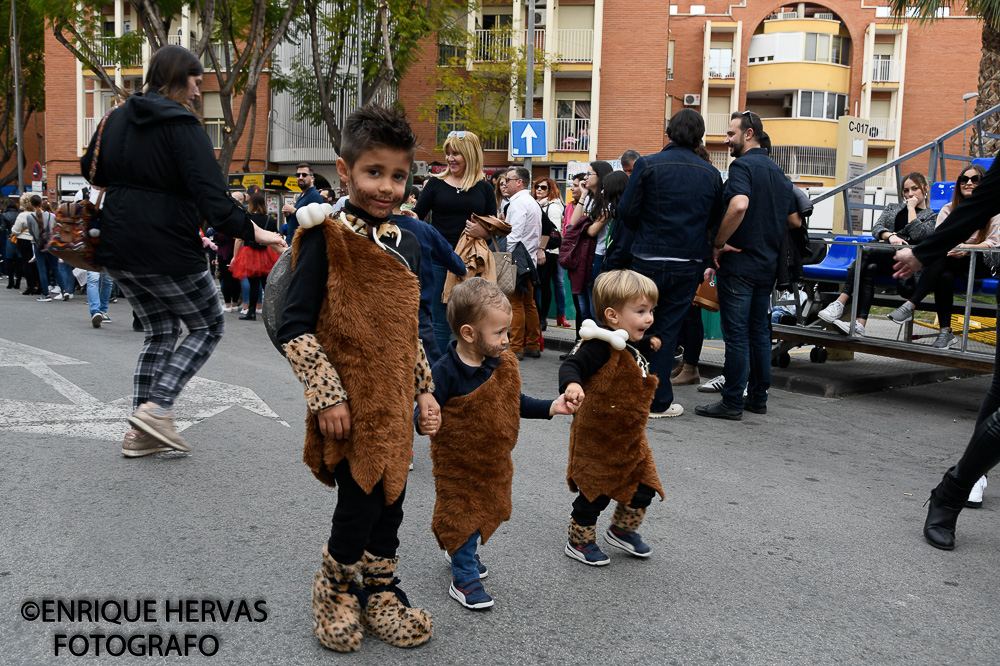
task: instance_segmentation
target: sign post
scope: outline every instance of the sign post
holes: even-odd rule
[[[844,183],[868,171],[867,161],[868,139],[878,135],[878,129],[867,120],[849,116],[842,116],[838,121],[838,136],[836,174],[836,183]],[[835,234],[859,235],[863,228],[863,209],[852,204],[864,204],[865,185],[861,183],[849,189],[848,197],[852,206],[850,220],[851,230],[848,231],[843,200],[840,196],[835,197],[833,224],[832,229]]]
[[[526,84],[525,119],[529,120],[533,119],[534,66],[534,54],[535,10],[536,4],[535,0],[529,0],[527,15],[528,22],[526,34]],[[529,182],[524,185],[531,190],[532,175],[531,158],[535,155],[532,150],[532,139],[537,138],[533,129],[529,124],[525,131],[528,143],[524,161],[524,166],[529,174]],[[542,140],[542,146],[548,145]]]

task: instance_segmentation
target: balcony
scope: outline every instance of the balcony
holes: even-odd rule
[[[850,86],[850,68],[842,65],[820,62],[800,61],[798,62],[774,62],[752,63],[748,66],[746,88],[749,94],[757,91],[811,89],[848,94]]]
[[[735,79],[735,71],[730,67],[722,67],[718,68],[710,68],[709,73],[709,79]]]
[[[509,132],[502,134],[504,135],[493,137],[485,137],[481,139],[481,146],[484,151],[509,151]]]
[[[709,113],[705,114],[706,134],[716,136],[723,136],[727,134],[731,114],[727,113]]]
[[[549,148],[550,152],[558,151],[563,152],[589,152],[589,139],[590,119],[572,118],[557,118],[547,120],[547,129],[550,135]]]
[[[117,52],[124,56],[120,65],[124,67],[140,67],[142,63],[141,42],[132,42],[126,45],[122,54],[122,38],[108,37],[94,37],[89,40],[88,44],[97,56],[97,64],[106,68],[113,68],[120,64],[115,60]]]
[[[870,139],[885,141],[895,141],[896,127],[896,121],[892,118],[870,118],[868,122],[873,127],[877,129],[877,134]]]
[[[899,83],[899,72],[898,61],[892,58],[874,60],[872,63],[871,77],[872,82],[879,83]]]
[[[593,29],[559,29],[555,31],[556,49],[556,61],[560,63],[587,62],[593,62]]]
[[[101,117],[95,118],[89,117],[84,119],[84,139],[88,145],[96,130],[101,120]]]
[[[182,46],[182,39],[181,35],[168,35],[167,40],[168,45],[173,45]]]
[[[836,176],[836,149],[807,146],[796,146],[782,145],[772,147],[771,158],[788,176],[809,176],[831,178]]]
[[[510,59],[512,47],[514,49],[513,36],[518,33],[507,30],[475,30],[473,57],[474,62],[505,62]],[[536,53],[544,52],[545,46],[545,28],[534,30],[534,46]],[[521,30],[521,41],[515,46],[524,48],[527,44],[527,30]]]

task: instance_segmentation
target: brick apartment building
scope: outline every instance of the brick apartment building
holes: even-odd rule
[[[804,185],[832,185],[838,115],[868,117],[879,133],[870,143],[869,166],[879,165],[929,141],[964,120],[962,94],[976,91],[981,47],[981,22],[958,8],[943,11],[935,24],[923,26],[912,20],[893,23],[883,0],[838,0],[792,4],[700,0],[706,4],[681,5],[630,0],[538,0],[534,46],[559,66],[544,69],[542,83],[535,90],[533,116],[547,121],[547,157],[534,159],[535,174],[564,178],[569,161],[616,160],[626,148],[649,154],[665,144],[665,123],[672,113],[687,105],[706,116],[706,142],[715,163],[724,172],[729,158],[722,142],[730,112],[748,108],[760,114],[775,146],[775,158],[795,182]],[[79,182],[78,160],[103,112],[113,103],[110,93],[49,34],[46,43],[47,109],[38,160],[47,166],[49,196],[64,195]],[[260,87],[250,171],[292,173],[298,161],[311,161],[320,176],[336,183],[335,158],[324,129],[294,121],[294,99],[268,90],[266,76]],[[419,120],[419,111],[434,94],[428,82],[439,65],[439,44],[431,37],[399,87],[398,94],[422,142],[416,159],[427,163],[444,160],[437,147],[449,129],[462,129],[449,122],[449,109],[440,109],[438,122]],[[487,2],[466,18],[471,37],[467,66],[473,68],[489,54],[479,46],[494,25],[511,25],[517,34],[527,35],[526,1]],[[203,102],[206,129],[219,145],[222,120],[215,76],[206,71]],[[138,25],[127,2],[116,0],[105,9],[105,35],[120,35]],[[128,90],[139,89],[149,51],[134,63],[107,70]],[[183,14],[175,19],[171,42],[187,46],[200,32],[194,21]],[[515,163],[506,140],[485,145],[486,164],[493,167]],[[231,171],[241,171],[249,126],[234,156]],[[510,102],[508,117],[522,117],[523,98]],[[903,166],[926,172],[926,157]],[[285,58],[298,47],[283,44],[278,53]]]

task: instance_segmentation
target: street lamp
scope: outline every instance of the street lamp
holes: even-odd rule
[[[967,122],[967,102],[976,98],[980,95],[976,92],[973,93],[967,93],[963,95],[963,103],[964,107],[963,116],[963,122]],[[963,126],[963,159],[966,155],[967,145],[965,138],[966,134],[966,130]]]

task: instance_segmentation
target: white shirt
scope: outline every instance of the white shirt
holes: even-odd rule
[[[511,197],[505,220],[511,227],[511,231],[507,238],[507,250],[511,252],[517,243],[521,242],[527,251],[533,263],[537,266],[537,253],[540,247],[541,231],[541,208],[527,188],[518,192]]]

